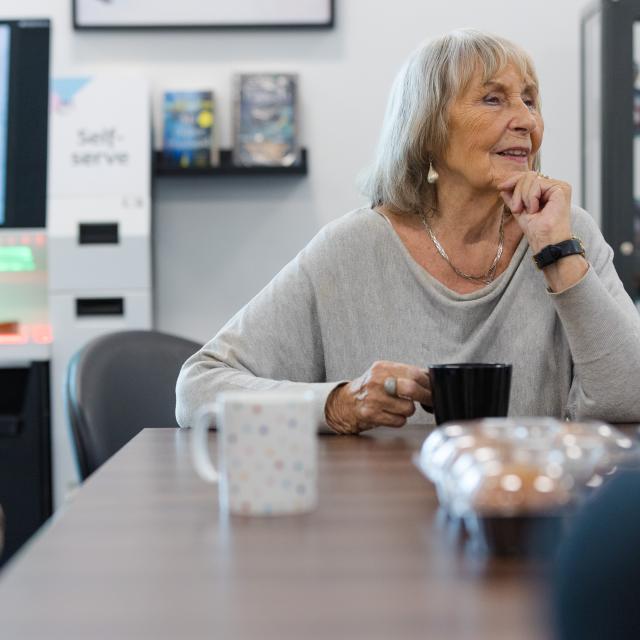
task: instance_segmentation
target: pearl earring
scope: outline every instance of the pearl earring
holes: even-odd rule
[[[435,169],[434,168],[431,161],[430,160],[429,167],[429,168],[427,176],[427,181],[429,184],[433,184],[437,182],[439,175]]]

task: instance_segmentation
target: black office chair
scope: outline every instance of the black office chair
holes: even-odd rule
[[[66,401],[81,478],[85,479],[144,427],[176,427],[175,414],[175,385],[180,368],[184,361],[202,346],[186,339],[155,331],[136,330],[116,332],[93,339],[74,355],[68,366],[66,384]]]

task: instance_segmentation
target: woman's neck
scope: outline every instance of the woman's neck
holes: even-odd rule
[[[504,204],[498,193],[489,191],[480,192],[468,189],[452,188],[443,188],[438,184],[438,206],[436,211],[428,215],[430,224],[436,234],[446,236],[454,235],[462,244],[473,244],[486,240],[495,241],[497,222],[504,211]]]

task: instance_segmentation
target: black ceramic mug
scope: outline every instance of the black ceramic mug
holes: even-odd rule
[[[506,417],[508,412],[512,370],[512,365],[503,363],[461,363],[457,364],[438,364],[429,366],[433,408],[436,423],[440,424],[449,421],[467,420],[488,417]]]

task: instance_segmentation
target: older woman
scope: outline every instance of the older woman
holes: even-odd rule
[[[184,364],[177,384],[177,415],[180,425],[190,425],[197,410],[224,389],[314,389],[319,423],[341,433],[355,433],[380,425],[399,427],[411,419],[424,422],[433,419],[417,406],[431,403],[428,362],[503,361],[513,363],[511,414],[640,421],[640,318],[613,268],[612,253],[589,214],[571,204],[571,186],[538,173],[543,130],[537,75],[529,56],[508,40],[469,30],[452,32],[417,49],[401,71],[391,93],[376,160],[364,189],[371,203],[331,223],[207,344]]]

